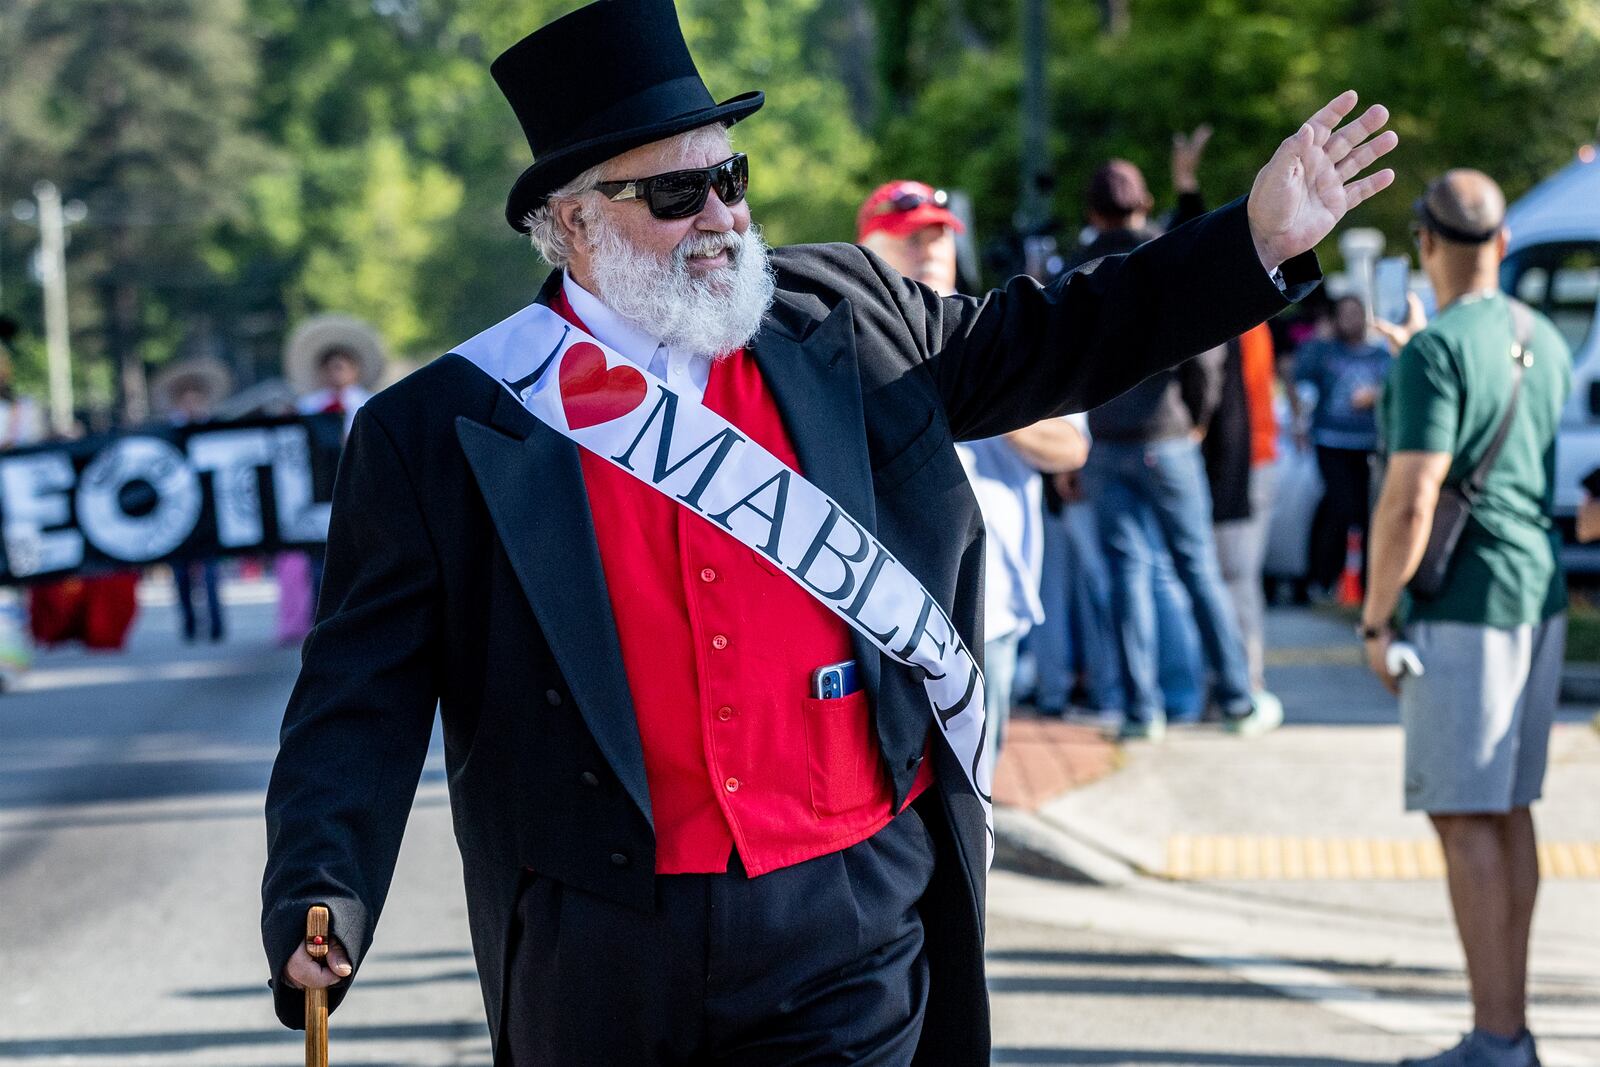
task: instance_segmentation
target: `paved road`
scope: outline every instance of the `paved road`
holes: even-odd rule
[[[233,638],[221,648],[180,645],[169,609],[147,608],[129,655],[109,659],[74,653],[44,657],[22,691],[0,696],[0,1066],[159,1064],[177,1067],[262,1067],[300,1063],[300,1041],[271,1018],[257,931],[259,875],[264,854],[261,798],[296,657],[271,645],[269,604],[237,605]],[[999,871],[990,892],[997,1063],[1320,1067],[1384,1063],[1427,1046],[1459,997],[1459,972],[1436,922],[1311,901],[1260,899],[1246,889],[1149,883],[1114,891],[1065,886]],[[467,941],[459,864],[451,837],[437,741],[419,792],[379,939],[357,992],[333,1019],[335,1064],[487,1065],[488,1040]],[[1545,976],[1544,992],[1565,1031],[1600,1041],[1599,967],[1577,975],[1564,965]]]
[[[1025,1063],[1367,1063],[1448,1046],[1467,1025],[1465,980],[1442,879],[1424,868],[1433,837],[1423,816],[1401,811],[1401,740],[1394,701],[1361,666],[1347,625],[1310,611],[1280,611],[1268,618],[1269,684],[1285,700],[1286,727],[1247,742],[1207,728],[1174,730],[1164,745],[1128,745],[1121,772],[1045,806],[1040,814],[1064,832],[1156,875],[1184,878],[1185,841],[1211,844],[1211,876],[1177,883],[1147,877],[1120,891],[1087,890],[995,878],[991,921],[1002,931],[1009,918],[1047,920],[1200,963],[1225,984],[1242,980],[1277,997],[1220,1011],[1223,1027],[1215,1041],[1180,1044],[1204,1028],[1179,1027],[1185,1038],[1154,1047],[1190,1049],[1178,1058],[1032,1059]],[[1588,866],[1588,878],[1546,877],[1534,929],[1532,1019],[1546,1067],[1594,1067],[1600,1060],[1600,785],[1600,738],[1590,726],[1593,707],[1565,708],[1555,729],[1544,798],[1535,811],[1542,838]],[[1277,1022],[1307,1010],[1343,1026],[1320,1040],[1284,1041]],[[1373,877],[1388,867],[1390,876],[1409,861],[1417,878]],[[1283,877],[1290,848],[1298,856],[1295,877]],[[1188,1001],[1163,1000],[1162,1010],[1181,1014]],[[1086,1026],[1099,1027],[1106,1012],[1085,1013]],[[1227,1058],[1245,1049],[1267,1058]]]

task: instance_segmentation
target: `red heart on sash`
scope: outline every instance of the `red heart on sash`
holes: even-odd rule
[[[575,430],[607,422],[631,412],[644,400],[647,390],[645,379],[636,368],[624,365],[608,369],[603,351],[596,344],[579,341],[566,350],[561,361],[559,379],[564,410],[569,428]]]

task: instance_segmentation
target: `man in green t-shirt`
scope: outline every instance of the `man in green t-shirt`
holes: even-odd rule
[[[1572,378],[1570,351],[1550,321],[1533,311],[1520,331],[1510,302],[1497,287],[1506,241],[1504,196],[1492,180],[1478,171],[1454,170],[1431,183],[1416,207],[1420,260],[1437,294],[1441,312],[1423,328],[1416,308],[1410,328],[1384,332],[1403,343],[1378,410],[1389,465],[1373,522],[1370,584],[1362,618],[1362,635],[1371,668],[1398,695],[1406,743],[1406,807],[1427,812],[1443,844],[1451,900],[1465,953],[1474,1009],[1474,1029],[1455,1047],[1432,1058],[1402,1062],[1431,1067],[1538,1067],[1533,1038],[1525,1027],[1527,950],[1539,874],[1530,804],[1540,796],[1564,650],[1566,591],[1551,514],[1557,428]],[[1442,588],[1427,601],[1404,592],[1422,560],[1442,488],[1463,483],[1486,456],[1506,415],[1518,366],[1523,368],[1512,422],[1450,563]],[[1422,668],[1394,675],[1396,627],[1401,627]]]

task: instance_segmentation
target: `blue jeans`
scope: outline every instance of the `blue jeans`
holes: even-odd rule
[[[1066,504],[1059,516],[1045,515],[1041,596],[1046,620],[1029,633],[1028,643],[1037,668],[1037,705],[1045,710],[1066,708],[1075,676],[1082,675],[1089,710],[1122,712],[1129,704],[1113,615],[1110,576],[1094,510],[1089,503]],[[1167,552],[1153,552],[1154,573],[1152,580],[1158,629],[1159,683],[1169,717],[1180,719],[1199,717],[1202,694],[1199,679],[1201,651],[1188,597],[1178,581]],[[1153,546],[1159,535],[1152,520],[1148,531]]]
[[[220,601],[218,563],[216,559],[194,560],[173,560],[172,570],[185,640],[192,641],[196,636],[198,624],[195,602],[195,573],[198,569],[205,599],[210,638],[214,641],[221,640],[226,629]]]
[[[1211,521],[1211,504],[1199,447],[1186,437],[1147,445],[1096,441],[1085,473],[1110,565],[1113,611],[1122,646],[1129,698],[1125,711],[1132,721],[1152,721],[1165,715],[1158,675],[1158,635],[1154,583],[1155,555],[1149,532],[1153,525],[1170,556],[1178,579],[1189,596],[1206,663],[1215,676],[1213,697],[1226,714],[1247,712],[1252,702],[1245,649],[1217,560]]]
[[[1059,515],[1045,514],[1041,579],[1041,598],[1045,613],[1045,621],[1029,632],[1029,643],[1037,668],[1037,703],[1041,708],[1055,710],[1067,707],[1075,677],[1081,670],[1090,708],[1097,711],[1120,711],[1124,706],[1123,684],[1112,624],[1109,574],[1091,508],[1085,503],[1066,504]]]
[[[1171,554],[1166,548],[1160,529],[1153,516],[1147,516],[1145,536],[1151,555],[1151,585],[1155,614],[1158,683],[1167,717],[1170,721],[1197,722],[1202,716],[1205,698],[1203,654],[1191,599],[1178,577]],[[1119,656],[1118,668],[1125,671],[1126,665]],[[1135,702],[1131,696],[1122,706],[1133,706]]]

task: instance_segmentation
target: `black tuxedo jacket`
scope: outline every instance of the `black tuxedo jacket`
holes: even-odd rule
[[[302,671],[288,706],[266,804],[269,853],[263,888],[263,940],[274,977],[303,937],[306,908],[323,902],[359,973],[385,898],[437,709],[442,717],[452,815],[464,866],[471,932],[498,1064],[508,925],[523,868],[630,907],[654,907],[654,842],[645,767],[575,445],[531,417],[506,390],[460,356],[446,355],[374,398],[357,415],[337,480],[318,623],[304,646]],[[1311,286],[1317,267],[1309,255],[1286,266],[1287,295],[1261,269],[1240,201],[1138,249],[1043,288],[1023,278],[982,298],[939,298],[855,245],[794,246],[774,253],[779,292],[751,347],[807,474],[921,579],[977,654],[982,648],[983,523],[952,443],[1006,432],[1051,415],[1088,408],[1272,315]],[[940,851],[924,910],[932,976],[922,1059],[946,1065],[988,1063],[988,1009],[983,975],[984,837],[982,809],[942,740],[933,746],[939,785],[917,802]],[[856,647],[883,754],[899,797],[909,789],[930,732],[930,706],[912,675],[858,638]],[[303,1027],[302,994],[276,981],[276,1011],[286,1026]],[[540,296],[547,301],[561,284],[558,271]],[[330,991],[336,1006],[349,982]]]

